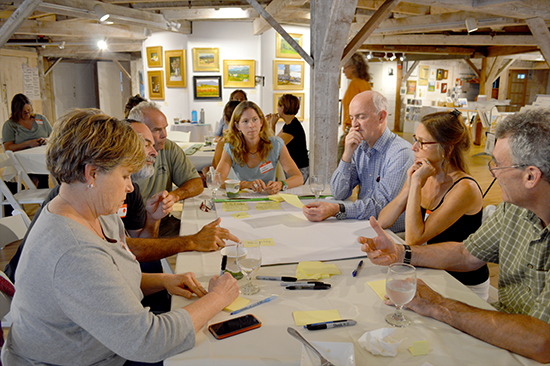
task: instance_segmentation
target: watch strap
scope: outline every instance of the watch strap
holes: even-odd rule
[[[345,206],[343,203],[339,203],[339,211],[335,216],[338,220],[342,220],[346,218],[346,213]]]
[[[403,244],[405,250],[403,263],[408,264],[412,263],[411,262],[412,253],[411,249],[409,245]]]
[[[282,191],[286,191],[288,189],[288,185],[285,181],[281,181],[283,184]]]

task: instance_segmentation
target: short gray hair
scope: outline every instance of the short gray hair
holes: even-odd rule
[[[496,130],[496,138],[500,139],[508,137],[509,139],[510,151],[513,165],[517,165],[534,166],[541,170],[544,180],[550,181],[550,109],[538,108],[509,116],[497,125]]]
[[[387,111],[388,109],[388,103],[387,98],[380,93],[375,91],[370,91],[372,94],[373,103],[375,107],[376,113],[378,114],[382,111]]]
[[[160,113],[160,109],[155,102],[143,101],[131,109],[131,110],[127,118],[133,120],[144,123],[144,115],[146,110],[150,110],[150,109],[159,111]]]

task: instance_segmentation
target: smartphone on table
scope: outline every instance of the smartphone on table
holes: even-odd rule
[[[211,332],[216,339],[222,339],[242,333],[251,330],[261,327],[261,322],[253,315],[249,314],[243,316],[232,319],[218,323],[213,324],[208,327],[209,331]]]

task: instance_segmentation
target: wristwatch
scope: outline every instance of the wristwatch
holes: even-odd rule
[[[285,181],[281,181],[283,184],[282,191],[286,191],[288,189],[288,185]]]
[[[403,244],[405,251],[403,263],[408,264],[412,263],[411,262],[411,259],[412,253],[411,249],[409,245]]]
[[[345,206],[343,203],[339,203],[339,212],[337,212],[335,216],[337,218],[335,219],[342,220],[346,218],[346,216]]]

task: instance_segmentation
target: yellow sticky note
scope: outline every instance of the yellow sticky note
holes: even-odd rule
[[[246,247],[256,247],[260,245],[260,242],[257,240],[243,240],[242,242],[245,248]]]
[[[417,342],[413,342],[413,346],[409,347],[409,351],[415,356],[421,355],[425,355],[429,354],[429,345],[428,341],[415,341]]]
[[[223,309],[223,310],[228,312],[232,312],[241,308],[247,305],[250,301],[251,300],[239,297],[235,300],[235,301]]]
[[[272,195],[268,196],[269,199],[276,202],[282,202],[284,201],[283,197],[282,197],[278,194],[276,195]]]
[[[243,202],[223,202],[222,206],[224,211],[226,212],[239,211],[248,211],[248,207],[247,203]]]
[[[386,280],[385,279],[381,280],[368,282],[368,284],[382,300],[387,300],[383,297],[386,295]]]
[[[297,195],[289,194],[284,194],[280,193],[279,195],[288,203],[298,208],[302,208],[304,205],[300,200]]]
[[[294,311],[293,315],[296,326],[301,326],[309,324],[339,320],[341,320],[338,310],[329,310],[307,311]]]
[[[275,246],[275,243],[273,238],[267,238],[265,239],[260,239],[258,240],[261,246]]]
[[[330,277],[333,275],[338,275],[342,273],[334,264],[330,263],[325,263],[318,261],[305,261],[299,263],[296,270],[296,277],[300,279],[325,279]]]
[[[263,202],[258,202],[255,207],[257,211],[270,210],[281,210],[281,206],[279,202],[267,201],[261,201]]]
[[[246,212],[243,211],[239,212],[231,214],[231,216],[235,218],[236,219],[241,219],[248,218],[251,216]]]

